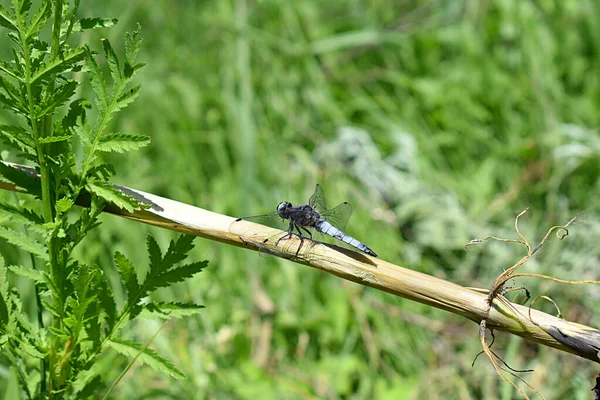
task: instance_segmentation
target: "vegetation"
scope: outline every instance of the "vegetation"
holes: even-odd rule
[[[287,261],[261,258],[253,253],[197,238],[193,251],[185,238],[175,239],[173,233],[97,213],[105,202],[120,202],[98,189],[95,209],[71,208],[81,184],[104,186],[104,164],[111,163],[118,174],[111,181],[237,217],[268,212],[281,200],[306,201],[317,181],[322,184],[331,204],[348,200],[355,208],[347,230],[387,260],[469,286],[488,288],[497,276],[521,257],[524,249],[499,242],[463,249],[474,236],[514,237],[513,216],[530,206],[519,227],[533,244],[553,225],[563,224],[583,209],[585,223],[573,226],[566,241],[550,241],[522,270],[569,279],[598,279],[599,190],[600,104],[598,2],[468,1],[351,2],[197,1],[127,3],[112,1],[82,3],[73,21],[100,16],[119,19],[94,19],[93,29],[69,33],[70,39],[56,50],[48,27],[39,32],[49,43],[48,49],[30,54],[45,64],[61,52],[81,50],[73,64],[52,69],[41,79],[23,75],[33,90],[16,92],[26,100],[20,110],[0,110],[0,125],[21,127],[35,139],[33,149],[1,146],[3,160],[40,163],[39,154],[47,154],[52,174],[72,183],[50,182],[50,205],[28,196],[0,193],[1,202],[32,211],[10,222],[2,211],[2,226],[26,238],[50,236],[50,253],[34,245],[27,253],[2,239],[0,251],[8,267],[7,276],[18,295],[38,343],[29,343],[25,371],[43,370],[33,351],[45,352],[56,336],[58,355],[75,328],[64,323],[45,338],[37,332],[36,286],[42,300],[57,289],[66,305],[77,309],[84,273],[110,286],[119,317],[137,300],[130,298],[133,270],[140,283],[154,271],[145,249],[166,248],[172,239],[198,270],[210,259],[202,275],[149,293],[150,304],[205,304],[206,310],[165,325],[155,319],[134,319],[121,331],[123,344],[137,342],[126,350],[115,345],[92,360],[105,385],[119,382],[110,395],[116,398],[138,397],[211,398],[514,398],[516,390],[500,380],[483,357],[470,366],[480,349],[476,325],[442,312],[352,284]],[[514,368],[535,370],[521,375],[549,398],[588,398],[595,370],[591,363],[499,333],[493,348]],[[598,327],[598,287],[562,285],[524,278],[514,285],[527,287],[533,296],[548,295],[560,305],[565,318]],[[66,259],[72,275],[55,274],[65,285],[32,285],[32,249],[52,257],[71,236],[59,233],[97,218],[103,225],[90,231]],[[140,22],[144,39],[136,58],[149,64],[128,88],[143,84],[136,102],[107,117],[101,81],[111,72],[112,94],[127,73],[137,32],[123,42],[124,31],[136,31]],[[140,133],[152,137],[152,144],[127,155],[93,151],[84,139],[114,132]],[[18,365],[3,353],[0,369],[0,390],[7,397],[17,393]],[[132,360],[147,346],[171,366],[170,375]],[[97,344],[79,313],[80,353],[68,357],[87,357]],[[69,122],[67,111],[78,105],[80,129],[84,110],[91,129],[82,135]],[[0,40],[0,59],[13,60],[11,49],[29,37]],[[115,151],[146,143],[137,135],[130,147],[119,136]],[[83,100],[67,108],[77,98],[100,98],[92,110]],[[126,54],[117,70],[111,54]],[[34,2],[29,21],[44,3]],[[32,376],[30,395],[41,387]],[[92,55],[104,38],[101,58]],[[50,300],[42,305],[48,311],[57,309]],[[52,158],[72,150],[73,158]],[[36,219],[24,232],[23,220]],[[552,313],[551,305],[535,304]]]

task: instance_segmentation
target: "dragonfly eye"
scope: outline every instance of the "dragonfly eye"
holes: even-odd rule
[[[280,212],[286,209],[288,209],[292,207],[291,203],[287,202],[283,202],[279,204],[277,208],[277,211]]]

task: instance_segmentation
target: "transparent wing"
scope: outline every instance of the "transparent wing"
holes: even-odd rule
[[[352,207],[349,203],[345,202],[340,204],[334,208],[321,213],[321,216],[325,218],[331,224],[342,231],[344,231],[353,211]]]
[[[280,254],[276,249],[281,248],[281,253],[294,253],[294,249],[298,247],[298,231],[292,231],[293,238],[288,238],[289,220],[282,219],[277,212],[269,214],[242,218],[232,222],[229,228],[230,232],[234,234],[247,237],[255,244],[259,247],[259,254],[264,257]],[[311,233],[314,240],[323,240],[323,235],[311,227],[304,227],[299,230],[304,241],[300,245],[304,250],[301,256],[297,250],[296,257],[308,259],[310,256],[310,249],[316,243],[308,239],[312,236],[303,229],[306,229]],[[257,226],[247,226],[246,221],[285,231],[270,235],[265,233],[264,229]]]
[[[247,224],[239,223],[243,221],[247,221],[267,226],[269,227],[286,231],[289,229],[289,221],[284,220],[277,212],[273,212],[273,213],[262,215],[241,218],[241,221],[239,220],[234,221],[230,226],[230,232],[234,234],[255,234],[255,232],[243,227]]]
[[[327,207],[324,192],[321,185],[316,184],[315,191],[309,200],[309,205],[314,208],[321,213],[327,212]]]

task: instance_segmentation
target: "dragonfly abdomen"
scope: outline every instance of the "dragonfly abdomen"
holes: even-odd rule
[[[371,249],[356,239],[346,234],[323,219],[322,221],[318,222],[315,227],[321,232],[327,234],[348,244],[366,253],[375,257],[378,256]]]

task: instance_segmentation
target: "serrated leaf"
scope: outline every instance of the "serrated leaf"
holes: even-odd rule
[[[4,327],[8,324],[9,320],[10,301],[9,292],[9,283],[7,279],[7,270],[5,266],[3,257],[0,254],[0,326]]]
[[[26,268],[22,266],[18,265],[12,265],[8,267],[11,272],[17,275],[24,277],[33,281],[36,283],[45,283],[46,279],[42,271],[31,269],[33,268]]]
[[[112,164],[100,164],[93,167],[88,170],[87,176],[95,179],[99,181],[107,181],[116,174],[116,172]]]
[[[133,32],[127,32],[125,36],[125,55],[127,64],[133,66],[137,57],[142,42],[141,33],[141,26],[138,22],[137,29]]]
[[[112,204],[131,213],[140,209],[140,207],[135,199],[131,198],[120,191],[107,184],[95,182],[88,182],[87,187],[90,192]]]
[[[117,56],[108,39],[103,39],[102,42],[103,48],[107,63],[109,67],[111,75],[113,80],[117,85],[121,83],[122,77]]]
[[[23,225],[34,228],[38,232],[45,232],[42,226],[41,226],[44,222],[41,216],[31,210],[24,208],[17,207],[7,203],[0,201],[0,215],[4,215],[14,222]]]
[[[56,202],[56,210],[60,213],[64,213],[70,210],[74,204],[74,200],[66,198],[63,197]]]
[[[0,161],[0,179],[9,181],[16,185],[18,190],[22,190],[29,194],[39,197],[41,196],[41,191],[40,184],[38,180],[27,173],[17,168],[12,167],[7,165]]]
[[[115,133],[102,136],[96,150],[108,152],[113,151],[121,153],[127,151],[135,150],[145,146],[150,143],[150,137],[143,135],[120,133]]]
[[[0,125],[0,137],[6,142],[11,144],[15,146],[18,150],[31,155],[36,155],[35,146],[28,133],[25,129],[16,126],[6,125]]]
[[[9,81],[1,75],[0,76],[0,88],[4,89],[5,92],[9,99],[16,103],[21,103],[21,96],[19,90]],[[16,105],[15,105],[11,108],[21,108]]]
[[[105,113],[106,108],[108,104],[108,96],[105,81],[98,65],[91,51],[88,49],[85,54],[85,57],[84,61],[89,73],[90,82],[93,90],[96,94],[97,98],[97,103],[99,110],[101,114]]]
[[[78,85],[76,81],[72,80],[68,80],[66,83],[57,88],[53,94],[49,98],[45,100],[37,107],[36,114],[36,118],[40,118],[44,116],[53,112],[57,108],[61,106],[73,96]]]
[[[199,314],[205,307],[201,305],[187,303],[171,302],[153,302],[142,306],[142,311],[140,315],[141,317],[152,318],[156,317],[165,319],[186,317],[187,316]]]
[[[109,346],[119,353],[129,357],[134,357],[142,363],[147,365],[153,369],[167,374],[174,378],[179,379],[185,378],[184,374],[174,366],[171,362],[159,355],[153,349],[146,348],[141,344],[136,342],[117,339],[113,339],[106,342]]]
[[[58,74],[67,70],[75,64],[83,59],[88,52],[87,47],[80,47],[74,48],[62,53],[60,56],[51,60],[36,71],[32,79],[31,85],[35,85],[38,81],[46,78],[53,74]]]
[[[0,6],[0,26],[3,26],[9,29],[16,31],[18,31],[18,25],[17,25],[13,15],[1,5]]]
[[[98,288],[98,296],[99,302],[103,309],[106,314],[106,318],[107,330],[111,331],[114,326],[116,319],[116,305],[112,291],[104,273],[100,271],[97,282]]]
[[[118,97],[116,104],[113,111],[114,112],[126,107],[136,99],[139,94],[139,91],[141,87],[141,84],[138,84],[124,93]]]
[[[147,279],[144,283],[147,293],[150,293],[161,287],[167,287],[174,283],[181,282],[199,272],[207,266],[208,262],[206,261],[200,261],[171,269]]]
[[[27,16],[32,4],[31,0],[18,0],[18,3],[16,2],[13,4],[20,4],[18,12],[20,15]],[[18,7],[14,7],[15,10]]]
[[[21,341],[18,346],[20,350],[32,357],[38,359],[43,359],[45,356],[45,354],[39,351],[36,347],[29,343],[25,341]]]
[[[43,0],[41,5],[36,12],[32,18],[26,35],[28,41],[32,37],[36,36],[46,23],[48,19],[51,15],[51,2],[47,0]]]
[[[127,79],[131,79],[137,72],[144,68],[147,64],[143,62],[141,62],[134,65],[133,66],[128,63],[125,64],[124,70],[124,74]]]
[[[158,244],[152,235],[148,234],[146,242],[149,256],[150,265],[150,269],[149,274],[153,271],[159,272],[161,267],[162,261],[162,253],[160,248]]]
[[[182,261],[187,257],[187,253],[194,248],[193,240],[196,238],[192,235],[180,235],[176,241],[171,240],[169,247],[166,253],[162,262],[164,269],[169,269],[176,264]]]
[[[72,135],[62,135],[60,136],[44,137],[39,139],[39,143],[45,143],[43,144],[60,142],[68,140],[72,138]]]
[[[130,261],[120,252],[116,251],[114,257],[115,263],[117,267],[123,283],[126,289],[129,304],[135,304],[140,299],[135,298],[140,290],[139,285],[137,279],[137,275]]]
[[[15,69],[9,63],[5,61],[0,59],[0,71],[4,72],[11,77],[17,80],[22,81],[22,80]]]
[[[77,399],[86,399],[98,394],[100,389],[103,384],[101,377],[99,375],[95,375],[92,379],[88,381],[83,388],[75,393]]]
[[[118,21],[116,18],[101,18],[95,17],[97,18],[82,18],[74,23],[72,31],[77,32],[85,30],[114,26]]]
[[[47,255],[45,246],[32,238],[22,233],[6,227],[0,226],[0,237],[4,238],[10,243],[38,257],[43,260],[48,260],[48,255]]]

